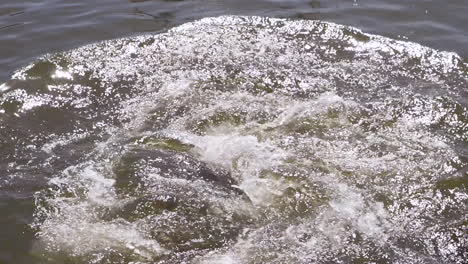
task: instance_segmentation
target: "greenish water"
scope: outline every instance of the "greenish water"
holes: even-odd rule
[[[418,44],[364,33],[357,29],[330,23],[303,20],[299,10],[315,9],[329,15],[341,5],[295,1],[286,3],[274,1],[233,6],[231,10],[262,15],[293,16],[294,20],[229,16],[207,19],[178,26],[168,31],[107,41],[44,56],[11,74],[0,87],[0,256],[0,263],[464,263],[467,257],[468,159],[467,66],[462,56],[425,47]],[[2,57],[7,61],[5,73],[49,49],[66,49],[94,40],[128,34],[123,30],[115,35],[85,35],[69,42],[59,41],[61,48],[41,44],[24,54],[11,52]],[[102,10],[132,6],[181,7],[165,26],[156,25],[155,32],[184,22],[184,10],[197,2],[149,2],[102,6]],[[197,8],[200,16],[223,9],[224,1]],[[358,2],[343,13],[343,19],[356,13],[366,2]],[[417,39],[422,43],[450,50],[449,43]],[[446,24],[464,21],[456,12]],[[390,37],[400,29],[385,31],[383,26],[374,26]],[[384,5],[390,15],[398,4]],[[83,2],[71,5],[77,11],[87,5]],[[160,19],[153,17],[145,22],[154,23]]]

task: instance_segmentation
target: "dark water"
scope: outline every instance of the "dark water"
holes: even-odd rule
[[[466,263],[468,248],[468,68],[465,62],[468,52],[468,6],[461,1],[273,1],[132,1],[43,1],[0,3],[0,81],[0,90],[0,263]],[[191,23],[198,18],[229,15],[293,18],[289,20],[228,16]],[[376,35],[364,34],[360,30],[326,22],[353,26]],[[123,38],[87,46],[99,40]],[[325,22],[307,22],[314,18]]]

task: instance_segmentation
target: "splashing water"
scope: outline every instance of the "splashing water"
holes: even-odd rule
[[[47,186],[37,191],[33,227],[38,238],[30,252],[42,263],[441,263],[463,263],[468,257],[468,213],[467,171],[468,153],[467,66],[456,54],[437,51],[412,43],[397,41],[363,33],[354,28],[316,21],[298,21],[252,17],[217,17],[186,24],[162,34],[112,40],[45,57],[15,73],[11,80],[1,86],[0,111],[2,150],[7,163],[22,167],[9,176],[11,183],[33,173],[48,180]],[[5,140],[7,134],[17,134],[14,141]],[[22,165],[18,157],[31,160]]]

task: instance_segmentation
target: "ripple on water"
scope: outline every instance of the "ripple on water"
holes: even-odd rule
[[[410,262],[414,263],[445,262],[462,263],[467,257],[467,156],[466,66],[456,54],[436,51],[419,45],[370,35],[353,28],[322,22],[232,16],[204,19],[177,27],[163,34],[112,40],[45,57],[15,73],[11,80],[1,86],[1,121],[12,132],[17,124],[28,123],[27,132],[16,141],[35,145],[33,150],[0,138],[13,159],[21,151],[37,156],[37,165],[50,175],[49,185],[37,193],[34,227],[38,239],[31,253],[42,262],[121,263],[171,263],[187,261],[195,263],[245,263]]]

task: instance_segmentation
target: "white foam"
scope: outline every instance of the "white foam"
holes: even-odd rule
[[[98,218],[100,206],[118,206],[120,202],[116,197],[113,191],[114,180],[105,177],[94,168],[90,166],[78,170],[72,166],[65,171],[66,177],[52,178],[51,183],[58,186],[74,186],[75,197],[67,198],[58,197],[47,201],[57,209],[56,211],[41,211],[47,215],[47,219],[40,225],[41,229],[38,235],[42,242],[51,250],[61,252],[68,252],[73,255],[82,256],[111,249],[128,250],[137,255],[148,259],[164,252],[157,242],[146,237],[145,233],[140,230],[133,224],[122,219],[117,219],[110,221],[105,221]],[[79,193],[84,186],[85,193]],[[45,207],[40,210],[47,210]]]
[[[121,127],[105,128],[112,137],[96,146],[94,165],[66,172],[51,182],[73,192],[72,198],[55,191],[55,197],[46,201],[58,211],[46,211],[46,221],[40,224],[40,238],[46,243],[77,254],[84,254],[114,247],[129,250],[148,259],[164,251],[155,240],[148,237],[147,232],[157,220],[178,216],[178,212],[139,218],[132,223],[118,218],[105,222],[96,211],[101,207],[114,208],[126,202],[115,193],[111,170],[103,165],[114,162],[117,156],[109,146],[117,145],[116,149],[123,152],[132,148],[125,143],[134,137],[157,135],[175,139],[194,146],[188,153],[214,170],[228,171],[250,200],[240,196],[235,198],[201,179],[187,180],[176,176],[166,178],[159,174],[160,169],[142,166],[138,179],[141,195],[183,194],[196,204],[202,201],[212,206],[211,217],[240,212],[251,220],[252,230],[238,236],[237,242],[209,252],[197,259],[201,263],[246,263],[257,257],[283,263],[287,262],[310,263],[341,252],[365,256],[372,247],[383,252],[395,250],[398,238],[422,240],[424,231],[421,227],[411,234],[408,222],[436,216],[424,208],[432,204],[420,197],[442,173],[452,173],[455,169],[447,162],[456,155],[450,145],[428,128],[443,116],[441,112],[415,100],[407,102],[407,98],[415,98],[411,85],[402,88],[396,84],[388,89],[382,87],[392,82],[391,75],[408,77],[406,72],[381,73],[387,68],[393,69],[412,57],[431,59],[431,50],[409,43],[389,41],[369,34],[369,41],[355,41],[346,27],[311,21],[290,21],[279,19],[222,17],[205,19],[178,27],[158,36],[142,36],[132,39],[139,43],[155,37],[155,43],[141,48],[133,44],[126,46],[120,51],[123,55],[110,58],[104,54],[117,54],[113,47],[123,44],[119,39],[72,51],[67,56],[93,70],[92,78],[98,78],[111,94],[113,84],[129,80],[141,94],[123,101],[118,112],[120,120],[131,119]],[[443,72],[454,70],[456,57],[442,52],[434,63],[442,67]],[[346,52],[354,52],[354,57],[336,61],[341,46],[351,46]],[[397,107],[411,105],[411,110],[403,107],[401,116],[392,112],[391,100],[397,103]],[[399,201],[409,201],[415,208],[407,211],[398,209]],[[396,250],[402,260],[417,253],[408,248],[409,253]],[[45,144],[43,150],[51,152],[61,141]],[[163,122],[154,124],[153,115],[161,114]],[[433,63],[422,62],[429,72],[435,69]],[[379,197],[398,203],[392,206],[379,201]],[[210,122],[219,113],[228,120]],[[26,110],[36,106],[26,99]],[[327,47],[329,39],[341,45]],[[196,125],[203,121],[208,126],[199,129]],[[299,33],[312,39],[294,38]],[[231,123],[231,114],[240,120]],[[127,59],[133,53],[138,53],[137,58]],[[438,80],[427,77],[436,86]],[[262,91],[257,84],[270,88]],[[89,249],[83,245],[90,238]],[[167,228],[177,229],[176,224]],[[191,242],[202,242],[196,238]]]
[[[388,236],[386,233],[389,228],[388,218],[386,211],[384,209],[382,204],[365,200],[361,193],[357,192],[342,184],[335,185],[339,191],[339,197],[331,201],[330,205],[333,210],[335,210],[335,214],[341,218],[351,222],[355,229],[361,233],[381,243],[385,243]],[[371,203],[370,205],[365,203]]]
[[[72,80],[73,78],[72,74],[70,72],[58,69],[57,69],[53,75],[51,77],[55,79],[65,79]]]
[[[281,183],[259,178],[260,174],[264,169],[271,168],[279,164],[286,156],[284,151],[267,141],[263,142],[259,142],[255,136],[249,135],[246,136],[233,134],[223,134],[221,135],[210,135],[192,138],[191,143],[198,147],[194,150],[200,155],[202,160],[210,163],[222,166],[230,170],[232,174],[240,178],[240,182],[239,187],[246,192],[254,204],[262,204],[270,200],[273,195],[281,193],[277,189]]]
[[[10,88],[11,90],[11,87],[5,83],[4,83],[0,85],[0,93],[3,93],[9,90]]]
[[[135,255],[149,259],[165,252],[156,241],[146,238],[141,231],[137,229],[132,224],[122,220],[110,222],[97,222],[87,218],[80,217],[80,213],[87,213],[80,210],[82,208],[73,208],[66,207],[76,212],[65,211],[61,214],[69,216],[66,218],[53,219],[61,221],[54,221],[48,220],[43,223],[39,235],[43,243],[46,243],[48,248],[55,251],[64,252],[77,256],[84,256],[89,253],[102,252],[106,250],[112,249],[124,251],[130,251]]]

